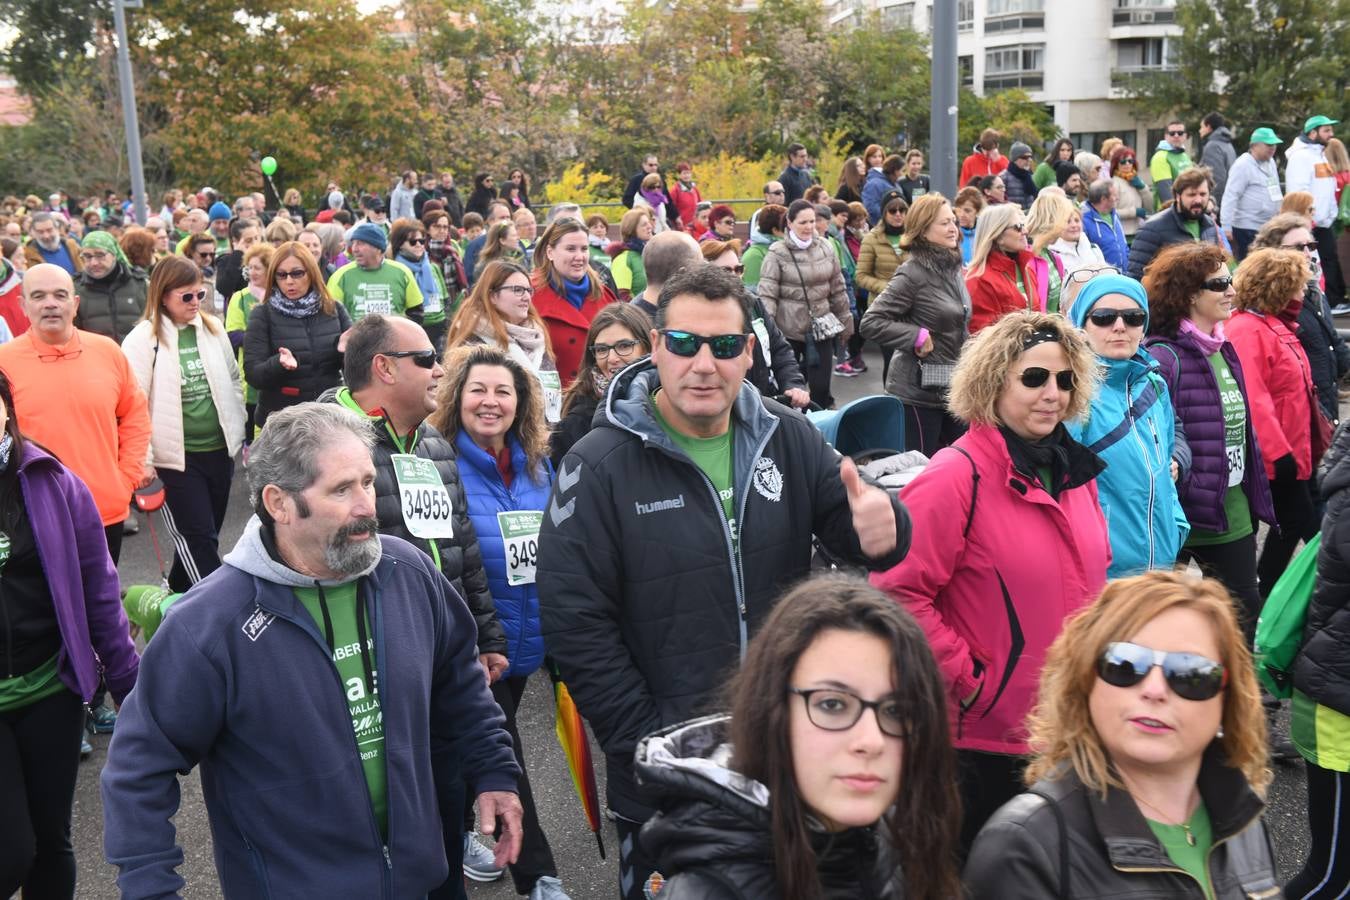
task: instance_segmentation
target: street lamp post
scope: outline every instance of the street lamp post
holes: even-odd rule
[[[137,223],[144,225],[148,218],[147,204],[135,93],[130,58],[125,9],[130,8],[141,8],[142,0],[113,0],[114,18],[117,42],[117,55],[118,77],[128,153],[134,218]]]
[[[930,118],[931,122],[930,175],[933,189],[953,199],[957,188],[957,147],[958,87],[957,64],[957,0],[934,0],[932,8],[932,45]]]

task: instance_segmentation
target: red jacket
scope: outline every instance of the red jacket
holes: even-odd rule
[[[695,223],[697,204],[703,199],[696,185],[686,188],[677,180],[671,187],[669,192],[682,226],[687,230]]]
[[[956,747],[1005,754],[1027,754],[1025,719],[1035,701],[1044,655],[1068,616],[1093,600],[1105,585],[1110,549],[1095,480],[1061,492],[1057,501],[1014,469],[1004,438],[995,426],[976,424],[954,444],[970,454],[970,460],[954,449],[942,449],[900,495],[914,523],[910,552],[897,567],[871,575],[873,585],[891,594],[922,626],[946,684]],[[981,479],[972,510],[972,459]],[[979,690],[972,704],[962,712],[959,701]]]
[[[990,252],[983,271],[980,275],[967,278],[965,283],[971,298],[972,310],[969,327],[972,334],[993,323],[1009,312],[1030,309],[1044,312],[1044,303],[1035,264],[1036,258],[1028,249],[1019,253],[1016,267],[1021,269],[1025,294],[1018,291],[1015,265],[1011,257],[1002,251],[995,249]]]
[[[556,292],[545,280],[536,279],[533,303],[546,325],[562,387],[566,389],[575,378],[583,360],[587,334],[591,322],[602,307],[616,301],[616,297],[605,285],[601,284],[601,299],[587,299],[579,310]],[[592,283],[598,283],[598,276],[592,275]]]
[[[22,294],[22,277],[8,261],[0,260],[0,315],[8,325],[13,336],[17,337],[23,334],[29,327],[30,323],[21,306]]]
[[[961,168],[958,187],[965,187],[975,178],[980,178],[990,175],[997,175],[1003,173],[1007,168],[1009,163],[1007,157],[1002,155],[992,162],[983,152],[975,152],[964,159]]]
[[[1306,352],[1296,335],[1277,317],[1244,310],[1235,313],[1225,326],[1225,334],[1236,350],[1242,367],[1253,426],[1269,480],[1275,477],[1274,461],[1292,453],[1300,481],[1311,478],[1315,464],[1312,448],[1312,415],[1317,406],[1316,393]]]

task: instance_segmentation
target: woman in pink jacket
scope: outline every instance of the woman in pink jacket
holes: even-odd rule
[[[948,405],[953,415],[969,424],[969,432],[941,452],[901,494],[915,524],[911,551],[900,565],[872,576],[873,583],[896,598],[924,628],[945,680],[958,755],[963,806],[962,849],[967,850],[986,818],[1021,790],[1021,774],[1028,751],[1024,719],[1033,706],[1044,655],[1068,616],[1092,600],[1105,584],[1110,555],[1106,524],[1099,504],[1095,479],[1104,466],[1094,453],[1070,437],[1062,422],[1086,416],[1099,377],[1097,360],[1081,334],[1061,317],[1022,311],[1007,314],[967,343],[953,377]]]

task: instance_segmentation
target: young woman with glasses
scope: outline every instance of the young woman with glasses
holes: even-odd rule
[[[1029,722],[1035,755],[1025,776],[1030,789],[1004,806],[981,831],[964,871],[965,886],[973,900],[1041,900],[1058,897],[1281,898],[1262,799],[1270,779],[1259,691],[1231,598],[1218,582],[1177,572],[1158,571],[1112,582],[1095,603],[1070,621],[1047,654],[1040,680],[1040,701]]]
[[[302,402],[317,400],[324,391],[339,385],[342,371],[341,337],[353,324],[345,307],[332,299],[321,276],[315,259],[301,243],[290,241],[277,247],[266,275],[267,295],[250,313],[244,344],[244,371],[247,382],[258,390],[257,423],[261,429],[269,413]]]
[[[931,463],[900,493],[914,524],[910,553],[899,565],[871,577],[917,619],[929,638],[945,681],[961,768],[959,778],[963,801],[962,847],[967,849],[983,822],[1018,791],[1028,745],[1023,721],[1033,705],[1041,660],[1069,613],[1088,603],[1104,585],[1111,550],[1096,483],[1103,462],[1069,434],[1063,424],[1087,414],[1099,376],[1099,363],[1079,331],[1061,317],[1020,311],[1010,313],[972,338],[963,351],[952,379],[947,406],[969,431],[933,456]]]
[[[152,462],[166,490],[165,520],[176,552],[168,583],[174,592],[183,592],[222,565],[217,540],[225,517],[233,472],[233,457],[243,443],[246,419],[239,372],[232,344],[221,321],[201,310],[209,290],[196,266],[185,258],[173,256],[157,265],[150,280],[144,317],[123,342],[123,350],[150,405]]]
[[[485,345],[495,347],[520,363],[538,379],[544,390],[544,408],[547,421],[553,425],[562,419],[563,394],[546,324],[533,306],[534,289],[529,273],[515,261],[495,260],[486,266],[452,321],[447,340],[447,347],[454,348],[466,345]]]
[[[694,719],[645,738],[637,748],[637,769],[643,781],[659,787],[668,802],[641,832],[664,877],[663,900],[721,900],[734,897],[797,900],[820,898],[944,900],[961,894],[954,866],[957,802],[943,683],[920,627],[892,601],[860,580],[832,574],[806,581],[779,600],[750,646],[730,692],[730,714]]]

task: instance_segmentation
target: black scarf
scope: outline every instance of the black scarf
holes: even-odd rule
[[[902,235],[905,229],[904,225],[892,226],[889,221],[885,221],[883,216],[883,225],[884,233],[888,236],[893,236]]]
[[[1106,466],[1096,455],[1072,438],[1061,422],[1047,438],[1035,442],[1026,441],[1005,425],[1000,425],[999,429],[1004,438],[1015,470],[1034,483],[1041,484],[1054,499],[1064,490],[1079,487],[1096,477]],[[1050,484],[1043,484],[1041,477],[1041,470],[1049,468]]]

